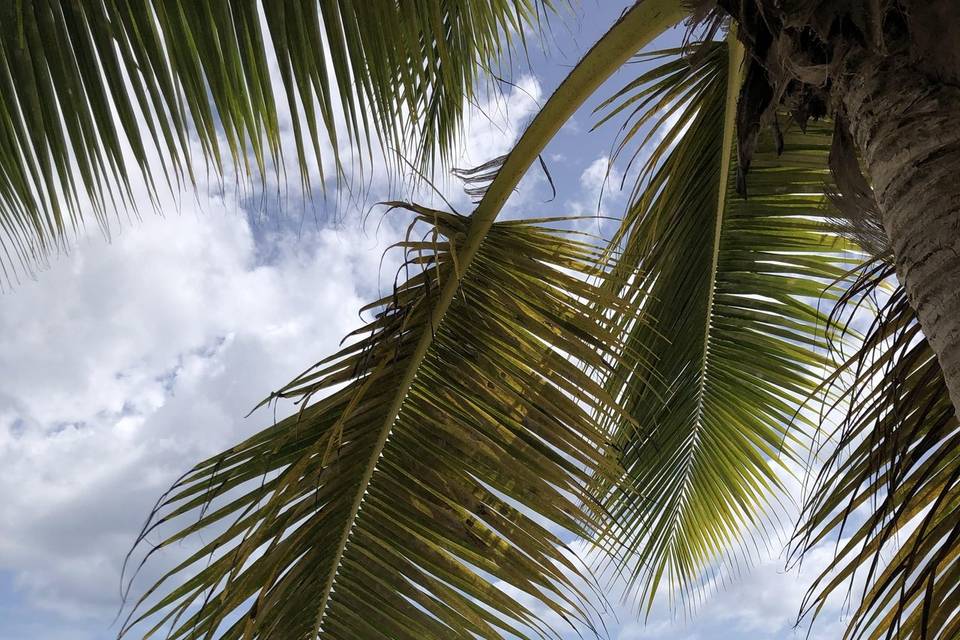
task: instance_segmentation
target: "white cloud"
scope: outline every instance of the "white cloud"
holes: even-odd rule
[[[541,85],[534,76],[524,75],[511,87],[503,87],[489,90],[482,103],[474,106],[468,114],[463,141],[463,150],[457,161],[476,165],[508,152],[528,122],[540,108],[543,95]]]
[[[622,213],[622,207],[625,203],[624,193],[620,189],[622,175],[616,166],[611,166],[609,155],[600,155],[584,168],[579,178],[579,192],[564,205],[564,213],[568,215],[601,218],[597,221],[585,220],[578,225],[585,230],[596,232],[598,228],[602,228],[612,221],[602,219],[609,217],[619,217]]]
[[[459,150],[453,154],[452,168],[472,168],[504,155],[510,151],[528,123],[540,109],[543,92],[540,83],[534,76],[524,75],[511,87],[502,87],[488,90],[483,98],[468,111]],[[535,164],[518,186],[503,210],[503,217],[525,216],[524,206],[530,203],[538,187],[546,181]],[[438,176],[437,186],[451,203],[462,213],[468,213],[473,206],[464,192],[462,183],[458,179],[442,174]],[[432,191],[421,187],[416,197],[439,204],[439,199],[434,197]]]
[[[833,552],[832,543],[820,544],[805,556],[802,571],[786,571],[783,558],[770,555],[727,580],[705,585],[696,606],[687,609],[669,606],[666,598],[658,597],[648,616],[645,612],[646,602],[641,603],[634,597],[623,597],[627,575],[612,578],[613,572],[601,562],[601,557],[591,553],[584,541],[571,544],[572,552],[589,561],[604,587],[612,609],[601,613],[602,621],[614,640],[771,640],[801,639],[818,640],[839,640],[843,636],[845,606],[842,589],[831,596],[812,628],[805,621],[798,626],[797,617],[812,579],[829,565]],[[501,583],[500,587],[516,597],[553,628],[560,631],[564,640],[580,639],[582,630],[574,631],[555,613],[526,595]],[[587,594],[587,585],[577,581],[577,587]]]
[[[258,264],[254,235],[244,216],[228,212],[236,203],[215,202],[206,210],[165,220],[151,219],[123,234],[112,246],[86,240],[74,256],[7,298],[0,315],[0,369],[17,373],[0,382],[0,495],[0,566],[16,573],[16,583],[32,603],[67,616],[102,616],[117,605],[118,564],[154,499],[182,470],[270,421],[264,411],[244,421],[243,416],[268,392],[335,348],[340,338],[357,324],[357,309],[372,296],[381,251],[356,231],[326,229],[299,240],[288,234],[273,240],[286,246],[275,264]],[[390,225],[380,240],[397,235]]]

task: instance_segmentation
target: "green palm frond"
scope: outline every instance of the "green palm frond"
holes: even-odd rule
[[[585,537],[606,524],[586,492],[591,473],[615,475],[603,434],[590,412],[609,413],[611,405],[600,386],[569,358],[600,369],[615,340],[590,312],[602,292],[584,279],[603,275],[597,246],[534,222],[495,223],[466,273],[460,274],[460,288],[442,325],[431,327],[431,315],[443,282],[459,277],[453,253],[471,219],[413,206],[419,223],[432,226],[426,239],[403,241],[408,268],[418,272],[370,308],[380,312],[355,334],[359,339],[298,377],[274,396],[302,401],[304,410],[200,465],[175,486],[161,508],[163,521],[179,518],[184,528],[161,543],[166,547],[199,530],[218,532],[164,579],[179,581],[142,613],[158,626],[172,623],[173,637],[198,637],[219,629],[223,638],[325,638],[496,638],[507,632],[522,637],[543,637],[551,631],[530,609],[496,586],[500,581],[539,601],[569,623],[593,626],[588,575],[566,554],[561,537],[542,524],[543,518],[570,533]],[[410,366],[423,331],[436,332],[420,366]]]
[[[153,193],[159,184],[190,184],[196,167],[190,146],[195,139],[207,164],[221,174],[228,159],[248,177],[282,170],[284,155],[292,156],[307,189],[313,169],[323,178],[324,162],[339,169],[341,144],[348,140],[361,148],[381,143],[399,150],[413,151],[421,164],[429,165],[437,154],[444,159],[454,146],[468,100],[477,89],[482,67],[494,66],[552,6],[550,0],[418,0],[414,2],[207,0],[61,2],[57,0],[11,0],[0,3],[0,264],[11,278],[51,253],[63,250],[90,211],[104,229],[117,208],[132,207],[131,180],[141,174]],[[281,149],[281,127],[289,119],[294,149]],[[279,91],[290,107],[278,109]],[[160,163],[149,162],[152,150],[160,154]]]
[[[588,537],[610,525],[590,491],[595,477],[606,478],[620,469],[608,454],[606,433],[597,420],[619,409],[594,376],[611,373],[609,358],[628,349],[609,328],[606,312],[638,317],[605,288],[607,256],[596,244],[533,222],[493,223],[509,194],[552,136],[597,87],[647,42],[685,16],[685,8],[675,0],[647,0],[628,10],[564,80],[504,161],[470,218],[410,205],[432,232],[424,240],[405,240],[409,265],[423,269],[372,306],[380,312],[346,348],[305,373],[278,394],[302,402],[301,412],[202,464],[181,481],[161,506],[161,523],[181,524],[161,547],[205,530],[216,538],[169,573],[141,599],[130,625],[171,625],[173,637],[290,638],[470,638],[551,633],[545,622],[495,583],[499,580],[572,624],[594,625],[595,614],[577,576],[587,577],[562,549],[561,538],[542,522]]]
[[[718,565],[732,569],[753,555],[750,543],[765,545],[755,531],[776,521],[783,475],[803,452],[802,430],[814,426],[799,409],[818,384],[820,367],[826,366],[825,318],[816,307],[825,286],[843,274],[842,246],[825,232],[825,182],[831,130],[829,123],[811,123],[806,132],[784,131],[782,154],[774,134],[763,137],[750,174],[750,199],[735,195],[734,113],[741,75],[739,46],[731,36],[728,42],[707,42],[694,47],[688,56],[662,63],[630,85],[607,106],[615,111],[634,107],[619,154],[624,154],[644,123],[668,124],[641,174],[641,185],[613,246],[622,249],[621,276],[632,282],[620,295],[642,304],[652,323],[635,324],[628,315],[612,318],[627,335],[630,349],[653,360],[650,372],[634,367],[629,357],[622,357],[607,387],[644,430],[638,433],[630,423],[618,425],[618,444],[631,487],[627,491],[608,486],[608,506],[633,552],[628,559],[633,583],[648,609],[661,588],[686,600]]]
[[[805,506],[794,550],[797,557],[824,540],[838,539],[836,558],[811,587],[802,613],[814,618],[832,592],[851,588],[854,605],[846,638],[946,639],[960,637],[960,618],[958,605],[960,574],[960,429],[936,358],[925,339],[915,315],[889,261],[877,258],[865,264],[844,296],[837,317],[847,309],[856,316],[877,301],[876,314],[859,350],[847,359],[830,383],[840,392],[836,402],[846,404],[845,417],[825,444],[828,454]]]

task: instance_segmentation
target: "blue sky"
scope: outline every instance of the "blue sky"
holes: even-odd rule
[[[95,228],[78,239],[74,251],[4,296],[0,320],[0,499],[0,640],[104,640],[116,636],[112,621],[119,605],[119,566],[154,499],[191,463],[221,449],[260,427],[264,415],[242,418],[265,394],[332,350],[343,335],[356,326],[358,309],[377,292],[381,253],[404,226],[392,219],[362,225],[363,204],[315,205],[301,212],[298,199],[260,206],[257,199],[207,183],[199,193],[163,196],[161,217],[145,211],[142,221],[122,225],[108,244]],[[624,603],[607,625],[618,640],[664,639],[802,638],[808,630],[792,628],[807,582],[829,557],[830,547],[814,550],[801,577],[785,572],[779,544],[747,575],[711,592],[690,620],[658,603],[648,620],[637,619],[635,605]],[[614,21],[627,2],[585,0],[574,19],[554,22],[548,55],[531,49],[529,62],[516,62],[511,85],[473,111],[458,163],[469,167],[505,152],[541,103],[588,46]],[[563,128],[544,154],[558,192],[553,202],[543,174],[533,171],[510,200],[506,216],[596,213],[615,126],[591,133],[591,109],[635,71],[622,72]],[[829,607],[809,637],[827,640],[841,637],[841,605]],[[393,193],[382,175],[373,174],[366,203],[390,195],[432,200],[430,192]],[[469,211],[469,202],[452,180],[440,184],[455,207]],[[614,184],[606,190],[602,210],[615,213],[623,201]],[[673,32],[660,44],[676,44],[681,36]],[[393,274],[389,257],[381,273]]]

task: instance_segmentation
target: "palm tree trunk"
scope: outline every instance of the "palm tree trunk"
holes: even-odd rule
[[[839,81],[840,97],[854,139],[875,190],[883,225],[895,257],[897,274],[906,289],[926,336],[941,364],[954,408],[960,408],[960,87],[924,74],[904,55],[861,56]]]

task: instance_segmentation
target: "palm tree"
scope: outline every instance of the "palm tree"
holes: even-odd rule
[[[851,525],[832,566],[813,586],[803,612],[815,615],[827,596],[859,574],[864,582],[848,630],[850,637],[954,638],[959,634],[960,534],[956,408],[960,399],[958,215],[950,179],[958,148],[953,126],[959,58],[941,33],[955,12],[946,0],[750,0],[686,3],[676,0],[643,0],[625,12],[560,85],[508,155],[464,175],[481,197],[471,217],[397,201],[414,218],[403,250],[410,277],[368,308],[377,313],[341,348],[265,400],[296,399],[302,410],[192,469],[162,498],[139,538],[163,530],[162,549],[203,531],[203,541],[139,600],[123,632],[230,638],[484,638],[557,634],[528,603],[532,599],[568,623],[599,630],[604,612],[593,607],[601,587],[564,548],[562,530],[592,541],[628,579],[642,607],[663,591],[687,599],[713,567],[744,562],[778,511],[782,474],[804,459],[820,424],[804,407],[817,395],[844,413],[807,500],[792,546],[797,554]],[[191,135],[214,168],[222,171],[224,143],[233,162],[253,176],[284,167],[267,53],[267,33],[291,111],[301,175],[328,150],[339,176],[338,139],[416,150],[420,168],[445,159],[478,76],[553,7],[530,0],[385,2],[66,2],[22,0],[0,8],[0,208],[5,268],[11,273],[64,246],[86,202],[103,225],[115,200],[129,199],[129,173],[178,184],[192,180]],[[601,119],[626,115],[617,155],[648,154],[618,230],[605,248],[568,230],[560,219],[495,222],[511,191],[554,134],[599,86],[660,33],[689,17],[704,41],[648,57],[660,61],[606,101]],[[831,329],[878,294],[883,297],[865,337]],[[159,174],[145,161],[150,144],[167,160]],[[857,524],[849,514],[870,503],[876,513]],[[841,343],[854,344],[855,354],[833,357]]]

